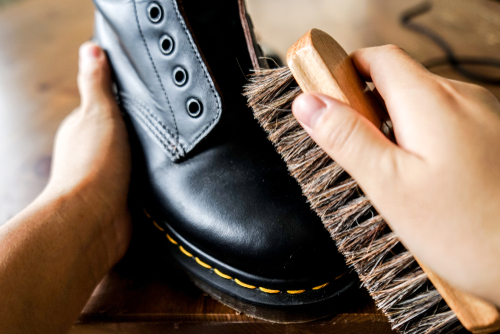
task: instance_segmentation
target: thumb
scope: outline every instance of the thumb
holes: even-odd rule
[[[326,95],[315,93],[305,93],[296,98],[292,107],[294,115],[311,137],[328,155],[342,166],[361,186],[367,193],[378,188],[381,182],[393,175],[400,149],[383,135],[371,122],[347,105]]]
[[[115,99],[112,92],[111,85],[111,75],[109,65],[104,51],[97,45],[91,42],[86,42],[80,47],[79,56],[79,63],[78,84],[81,100],[82,109],[94,109],[93,107],[103,106],[104,105],[115,104]],[[116,108],[107,108],[111,110]]]

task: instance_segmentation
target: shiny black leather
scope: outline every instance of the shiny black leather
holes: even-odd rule
[[[157,2],[151,1],[132,1],[100,0],[95,2],[98,10],[96,17],[96,36],[102,46],[106,48],[114,68],[122,104],[150,135],[171,159],[177,160],[193,149],[219,121],[222,109],[220,96],[182,17],[176,1],[170,0]],[[186,109],[187,102],[193,98],[203,103],[203,111],[199,117],[191,117]],[[152,22],[148,16],[148,8],[151,3],[159,5],[163,8],[159,22]],[[186,83],[180,86],[174,80],[174,70],[179,67],[185,69],[188,74]],[[160,42],[163,36],[169,36],[173,42],[172,50],[168,55],[162,52]]]
[[[266,283],[268,288],[285,289],[298,289],[305,286],[311,287],[331,280],[345,272],[347,268],[320,220],[311,210],[294,179],[289,176],[286,166],[255,120],[242,95],[242,88],[252,68],[252,64],[240,17],[238,0],[179,0],[179,14],[170,11],[176,8],[175,0],[156,0],[167,11],[161,23],[149,23],[145,9],[152,1],[128,0],[95,0],[98,10],[96,18],[96,38],[107,52],[116,76],[117,86],[121,102],[130,124],[131,139],[134,145],[135,178],[141,180],[140,196],[145,206],[158,223],[170,227],[197,249],[226,266],[228,270],[244,276],[252,284]],[[202,117],[192,118],[185,112],[186,99],[193,96],[203,103]],[[175,54],[167,57],[158,50],[159,38],[165,34],[172,36],[176,47]],[[189,83],[179,89],[171,80],[172,69],[180,65],[188,71]],[[184,18],[188,30],[184,30],[182,22],[172,22]],[[176,142],[172,112],[178,129]],[[168,94],[169,108],[164,95]]]

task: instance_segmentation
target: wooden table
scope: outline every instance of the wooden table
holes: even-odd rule
[[[80,44],[91,37],[93,8],[90,0],[20,0],[0,7],[0,224],[4,223],[29,203],[43,189],[49,174],[53,138],[59,122],[80,103],[76,85],[77,51]],[[256,320],[235,312],[212,299],[193,286],[185,276],[156,255],[154,246],[141,242],[149,232],[138,227],[135,241],[126,257],[104,280],[96,290],[71,333],[257,333],[392,333],[384,316],[378,313],[366,293],[360,292],[354,307],[344,309],[337,315],[312,323],[296,325],[276,325]],[[401,11],[421,1],[419,0],[249,0],[249,8],[260,37],[264,43],[283,55],[288,47],[309,28],[316,27],[329,32],[349,51],[362,47],[391,43],[400,45],[420,61],[441,55],[441,51],[425,38],[400,27],[398,18]],[[415,20],[435,29],[452,44],[460,55],[484,55],[500,57],[500,5],[480,0],[438,0],[432,12]],[[443,66],[435,69],[439,74],[458,79],[463,79],[448,68]],[[488,87],[499,98],[499,87]]]

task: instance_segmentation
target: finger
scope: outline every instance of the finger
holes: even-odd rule
[[[392,169],[396,164],[399,155],[405,153],[391,142],[368,120],[344,103],[321,94],[313,94],[303,94],[294,101],[293,112],[296,118],[321,148],[347,171],[351,176],[355,178],[364,190],[369,194],[372,189],[377,189],[381,180],[385,179],[394,173]]]
[[[350,55],[358,72],[362,76],[367,80],[372,81],[385,102],[391,115],[396,114],[396,117],[400,108],[395,108],[391,111],[391,107],[414,100],[418,101],[423,93],[433,89],[437,86],[435,76],[431,73],[422,65],[413,59],[402,49],[393,45],[385,45],[387,46],[376,47],[357,50]]]
[[[354,52],[350,55],[359,74],[368,81],[372,81],[383,96],[388,93],[391,93],[392,89],[391,82],[402,84],[411,84],[417,79],[424,80],[428,80],[433,77],[430,72],[420,63],[413,59],[408,53],[398,46],[392,45],[383,46],[361,49]]]
[[[351,56],[358,72],[364,77],[372,81],[383,99],[393,123],[398,144],[406,150],[416,153],[422,145],[434,145],[430,136],[422,136],[423,128],[429,133],[436,130],[436,124],[442,124],[442,112],[436,112],[435,106],[446,103],[447,94],[441,94],[444,90],[440,80],[411,57],[402,49],[391,45],[386,46],[363,49],[354,52]]]
[[[111,77],[110,70],[105,53],[99,46],[91,42],[86,42],[81,46],[79,54],[79,66],[78,83],[81,99],[82,109],[86,110],[96,106],[111,105],[115,105],[115,99],[112,92],[111,85]],[[107,108],[106,109],[114,110],[117,108]]]

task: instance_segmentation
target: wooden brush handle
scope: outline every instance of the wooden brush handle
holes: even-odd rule
[[[387,113],[376,100],[364,81],[356,71],[350,58],[342,48],[332,37],[320,30],[313,29],[308,32],[287,51],[287,63],[294,77],[304,92],[319,92],[340,100],[354,108],[381,129],[383,116]],[[452,287],[446,282],[419,262],[420,266],[427,274],[429,278],[461,322],[468,330],[474,333],[491,333],[500,329],[500,313],[494,305]]]

